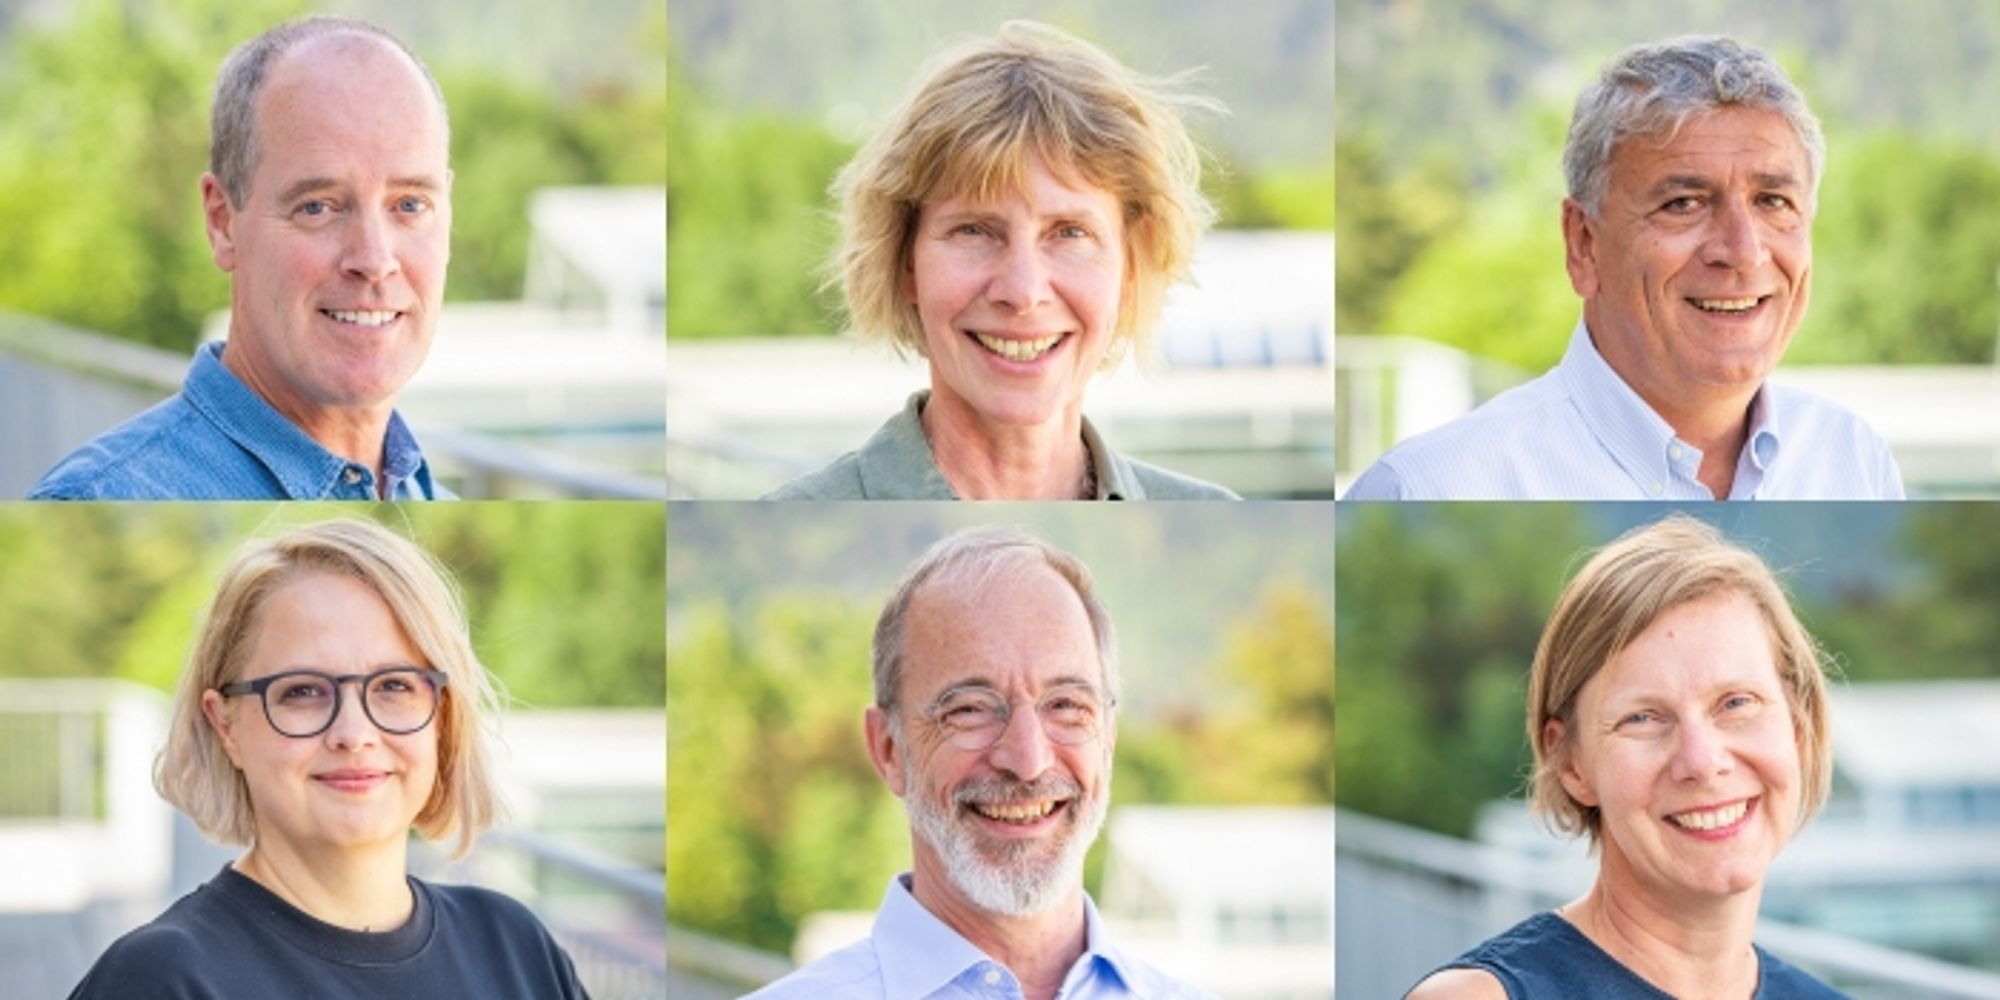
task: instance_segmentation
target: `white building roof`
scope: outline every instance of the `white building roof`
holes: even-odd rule
[[[1872,683],[1833,687],[1829,694],[1836,768],[1863,788],[1953,785],[2000,785],[2000,680],[1965,680],[1910,683]]]
[[[1120,863],[1142,873],[1152,885],[1173,899],[1208,909],[1225,903],[1259,908],[1322,909],[1330,907],[1333,881],[1334,812],[1331,807],[1248,806],[1240,807],[1126,806],[1113,811],[1108,830],[1109,850]]]

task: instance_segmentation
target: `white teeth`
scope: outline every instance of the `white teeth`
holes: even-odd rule
[[[1670,816],[1671,821],[1684,828],[1698,830],[1712,830],[1731,825],[1741,819],[1746,812],[1749,802],[1745,801],[1713,810],[1684,813]]]
[[[1062,334],[1031,340],[1005,339],[974,332],[973,336],[984,346],[995,353],[1014,361],[1031,361],[1048,351],[1062,339]]]
[[[340,322],[364,326],[383,326],[394,320],[400,314],[395,311],[355,311],[323,310],[326,314]]]
[[[973,803],[972,808],[988,818],[1015,823],[1026,823],[1046,816],[1054,809],[1056,802],[1048,800],[1038,802],[1003,804]]]
[[[1691,300],[1697,307],[1706,311],[1719,312],[1735,312],[1746,311],[1755,307],[1761,300],[1755,297],[1734,299],[1697,299]]]

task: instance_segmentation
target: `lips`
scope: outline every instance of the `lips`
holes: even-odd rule
[[[1060,333],[1036,337],[1003,336],[973,331],[968,334],[989,352],[1011,361],[1025,363],[1037,360],[1055,349],[1068,335]]]
[[[371,769],[346,768],[324,772],[313,775],[314,780],[338,791],[359,793],[368,791],[377,786],[387,779],[389,772]]]
[[[1067,815],[1068,807],[1083,794],[1081,788],[1073,779],[1059,775],[1051,775],[1029,782],[1018,782],[996,779],[975,782],[959,789],[954,797],[958,805],[993,826],[1028,832],[1035,831]]]
[[[1704,312],[1723,315],[1739,315],[1753,311],[1771,296],[1729,297],[1690,297],[1685,300]]]
[[[1758,798],[1752,797],[1725,804],[1704,807],[1671,814],[1665,817],[1668,823],[1682,830],[1701,836],[1726,836],[1732,834],[1748,817]]]
[[[363,327],[380,327],[388,325],[403,315],[402,311],[383,309],[355,310],[319,309],[320,313],[340,323]]]

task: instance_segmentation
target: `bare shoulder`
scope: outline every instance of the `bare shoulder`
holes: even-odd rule
[[[1405,996],[1405,1000],[1507,1000],[1507,993],[1498,978],[1486,970],[1467,968],[1452,968],[1438,971],[1422,980]]]

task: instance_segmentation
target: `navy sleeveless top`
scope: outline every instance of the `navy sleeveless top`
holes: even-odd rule
[[[1567,920],[1553,912],[1540,913],[1470,950],[1441,968],[1474,968],[1497,976],[1511,1000],[1546,1000],[1550,998],[1590,997],[1594,1000],[1673,1000],[1672,995],[1649,983],[1604,951]],[[1752,1000],[1840,1000],[1844,995],[1754,946],[1759,965],[1759,983]]]

